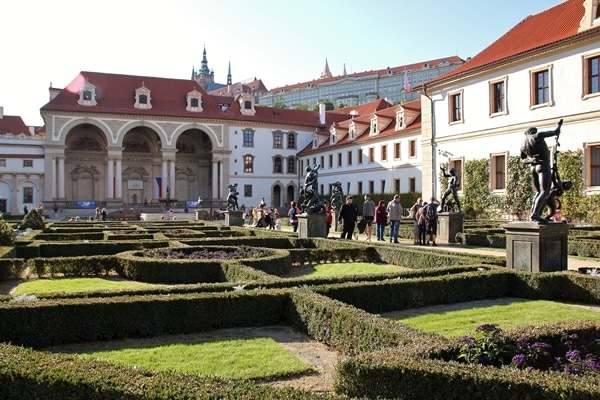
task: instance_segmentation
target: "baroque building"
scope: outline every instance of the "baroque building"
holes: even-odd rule
[[[287,108],[294,108],[301,105],[308,105],[308,109],[312,109],[319,103],[326,101],[332,102],[336,108],[345,107],[352,107],[371,102],[379,98],[384,99],[393,104],[420,99],[419,93],[412,91],[411,88],[444,74],[462,65],[464,61],[456,56],[443,58],[378,70],[347,74],[345,66],[341,75],[333,76],[330,70],[328,61],[325,62],[325,66],[318,79],[272,89],[267,93],[259,98],[259,103],[266,106],[283,105]]]

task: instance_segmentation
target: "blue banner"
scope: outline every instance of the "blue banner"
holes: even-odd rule
[[[96,208],[96,202],[94,201],[77,201],[76,204],[76,208],[87,209],[92,209]]]

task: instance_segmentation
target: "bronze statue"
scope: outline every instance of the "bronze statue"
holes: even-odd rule
[[[441,171],[442,171],[445,178],[449,178],[448,181],[448,186],[442,197],[441,202],[441,208],[443,212],[445,203],[449,212],[454,205],[451,201],[446,202],[447,198],[452,194],[454,201],[458,208],[458,212],[461,212],[461,208],[457,192],[457,188],[459,184],[459,179],[455,172],[454,168],[450,168],[449,173],[446,173],[445,167],[440,167]]]
[[[344,195],[341,182],[337,181],[332,186],[332,193],[330,199],[330,201],[331,209],[335,211],[339,211],[344,203]]]
[[[541,223],[548,222],[541,215],[542,210],[551,194],[551,189],[553,174],[550,156],[550,151],[545,141],[545,138],[555,136],[557,145],[563,121],[562,119],[558,121],[557,126],[553,131],[540,132],[534,127],[528,129],[525,133],[525,139],[522,144],[520,157],[522,162],[530,167],[532,179],[532,183],[535,193],[532,203],[530,219]]]
[[[238,197],[239,193],[237,190],[238,183],[234,183],[236,184],[230,184],[228,185],[229,193],[227,199],[227,208],[225,208],[229,211],[236,211],[239,209],[238,204],[237,195]]]
[[[318,171],[321,165],[317,164],[312,167],[308,166],[306,168],[306,175],[304,185],[301,191],[304,197],[304,200],[301,206],[303,212],[310,214],[324,213],[324,202],[321,201],[318,194]]]

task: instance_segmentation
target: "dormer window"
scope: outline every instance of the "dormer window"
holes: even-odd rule
[[[378,123],[377,116],[373,116],[370,121],[371,122],[370,131],[370,136],[373,136],[378,135],[379,131],[378,130]]]
[[[330,142],[331,144],[335,144],[336,142],[336,136],[335,131],[332,131],[330,137]]]
[[[252,116],[256,115],[256,111],[254,105],[254,98],[251,94],[247,93],[242,93],[239,98],[240,110],[240,111],[242,115],[248,115]]]
[[[143,83],[141,88],[136,89],[135,98],[135,102],[134,107],[140,109],[152,109],[151,100],[151,92]]]
[[[88,82],[86,80],[86,84],[82,88],[80,92],[80,96],[78,102],[79,105],[88,106],[93,106],[97,105],[96,98],[96,87]]]
[[[404,112],[402,111],[396,113],[396,126],[395,130],[401,130],[406,128],[405,123]]]
[[[186,94],[186,111],[195,112],[201,112],[203,111],[201,98],[202,94],[196,90],[194,90]]]
[[[349,126],[348,134],[349,140],[354,140],[355,138],[356,131],[356,127],[354,123],[351,123]]]

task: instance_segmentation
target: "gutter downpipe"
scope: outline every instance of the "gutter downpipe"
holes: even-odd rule
[[[437,199],[436,192],[436,164],[435,155],[436,153],[434,148],[435,142],[435,113],[433,104],[433,100],[427,93],[427,86],[423,83],[423,92],[424,96],[428,98],[431,104],[431,137],[430,142],[432,153],[431,167],[432,175],[431,192],[431,196],[436,197]]]

